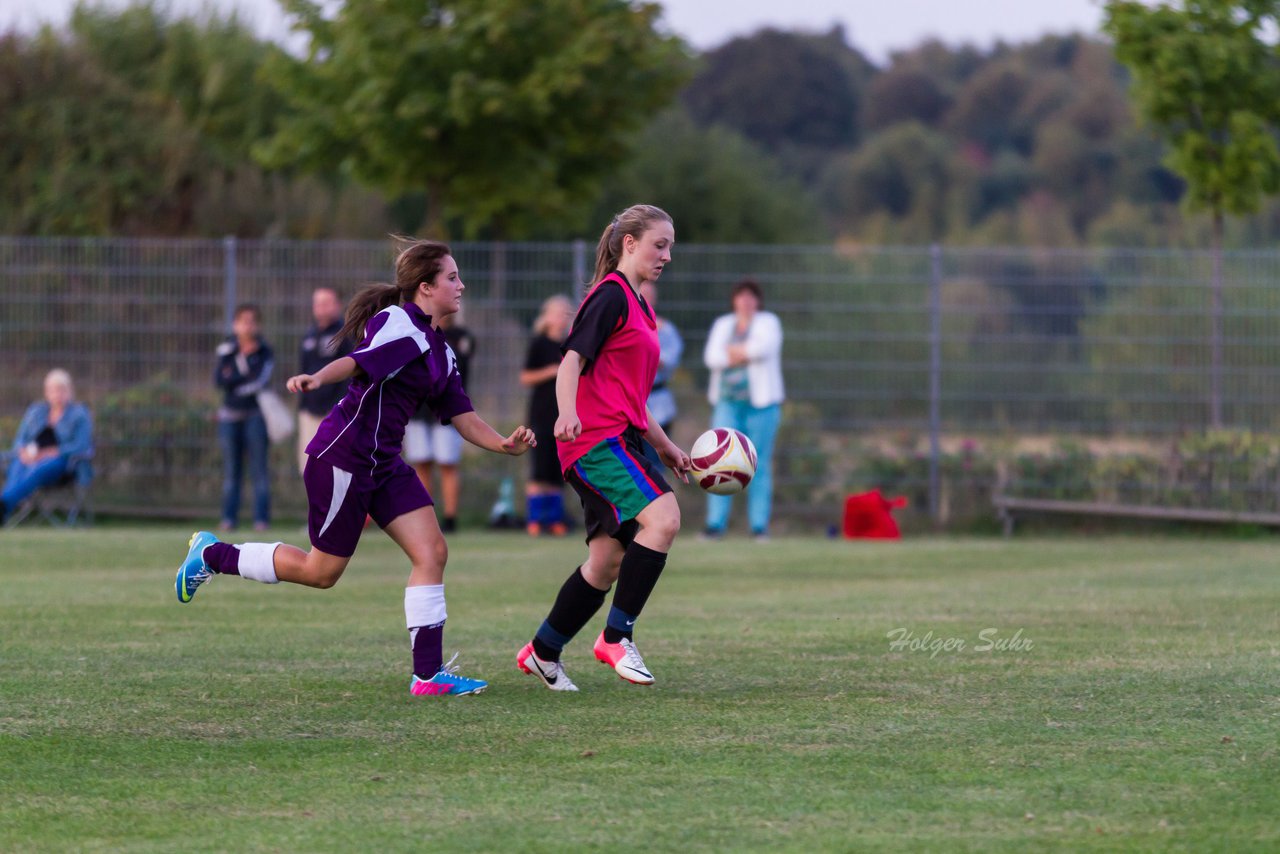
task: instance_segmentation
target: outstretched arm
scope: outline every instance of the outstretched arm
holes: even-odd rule
[[[290,392],[296,393],[313,391],[320,386],[344,381],[353,376],[358,367],[357,363],[349,356],[344,356],[324,366],[321,370],[314,374],[300,374],[292,377],[287,381],[286,386]]]
[[[536,445],[536,440],[531,429],[522,425],[516,428],[510,436],[504,437],[472,410],[453,417],[451,423],[465,440],[490,452],[512,455],[520,455]]]

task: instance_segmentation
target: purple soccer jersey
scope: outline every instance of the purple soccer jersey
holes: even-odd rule
[[[344,397],[324,420],[306,450],[307,454],[343,471],[376,476],[387,473],[398,464],[406,424],[425,400],[443,423],[474,408],[463,387],[454,354],[443,336],[415,303],[385,308],[367,322],[365,338],[351,355],[363,372],[354,377]]]

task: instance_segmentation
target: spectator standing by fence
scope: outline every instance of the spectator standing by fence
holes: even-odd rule
[[[527,508],[526,530],[532,537],[548,533],[561,537],[567,530],[563,491],[564,480],[554,434],[558,411],[556,396],[556,379],[561,361],[561,348],[573,320],[573,305],[565,295],[554,295],[545,301],[534,323],[524,365],[519,377],[521,384],[530,389],[528,423],[540,441],[531,453],[531,470],[526,486]]]
[[[257,400],[257,394],[267,388],[274,369],[274,355],[272,349],[260,335],[260,311],[256,305],[242,304],[235,309],[232,335],[217,348],[217,362],[214,373],[214,383],[223,391],[223,400],[217,412],[218,430],[224,461],[221,518],[221,530],[234,530],[238,524],[242,484],[246,459],[254,495],[253,516],[255,530],[265,530],[270,524],[270,490],[268,466],[268,436],[266,423]]]
[[[331,287],[324,286],[314,289],[312,296],[312,310],[313,322],[300,343],[299,374],[316,374],[327,364],[350,353],[354,347],[354,342],[339,335],[343,322],[343,306],[339,294]],[[305,448],[315,434],[321,422],[346,393],[347,381],[319,387],[299,394],[297,455],[300,474],[304,470],[307,457]]]
[[[70,375],[63,369],[54,369],[46,375],[43,387],[44,399],[31,404],[26,411],[14,439],[12,457],[7,468],[3,491],[0,495],[0,522],[26,498],[39,489],[56,483],[71,471],[77,460],[89,457],[93,454],[92,417],[88,408],[74,399],[74,387]]]
[[[775,314],[763,310],[763,294],[757,282],[746,278],[734,286],[731,295],[732,312],[722,316],[713,323],[704,349],[704,361],[710,372],[708,398],[713,407],[711,426],[733,428],[745,433],[757,448],[757,470],[747,494],[748,520],[752,534],[758,540],[768,540],[772,500],[772,461],[775,437],[781,420],[781,405],[785,397],[781,365],[783,334],[780,321]],[[706,528],[703,537],[721,538],[728,524],[732,503],[731,496],[708,495]]]
[[[441,530],[445,533],[456,532],[461,486],[460,467],[463,439],[453,424],[442,424],[425,400],[406,426],[403,457],[414,469],[425,488],[431,493],[434,466],[438,465],[440,471],[442,507]],[[464,391],[467,386],[470,360],[475,350],[475,336],[456,319],[461,313],[461,308],[457,313],[444,316],[437,320],[437,326],[453,354]]]
[[[682,357],[684,346],[682,337],[673,323],[656,313],[658,290],[655,283],[646,281],[639,288],[640,293],[655,314],[660,352],[658,368],[647,402],[648,409],[665,433],[669,434],[678,412],[675,397],[668,384]],[[646,456],[658,466],[663,465],[657,452],[646,439],[643,445]]]

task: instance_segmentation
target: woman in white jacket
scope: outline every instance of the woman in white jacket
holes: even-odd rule
[[[777,315],[763,310],[763,297],[759,285],[748,278],[734,286],[731,296],[732,312],[717,319],[711,327],[704,351],[704,362],[711,371],[708,396],[713,407],[712,426],[733,428],[745,433],[756,447],[758,461],[756,474],[747,492],[748,520],[752,534],[758,540],[767,540],[771,513],[772,487],[772,460],[775,436],[781,419],[781,405],[785,397],[781,367],[782,329]],[[732,497],[709,495],[705,537],[717,538],[722,536],[727,525],[732,503]]]

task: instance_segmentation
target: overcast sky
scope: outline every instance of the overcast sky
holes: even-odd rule
[[[1096,32],[1101,22],[1101,0],[884,0],[663,0],[667,26],[699,48],[713,47],[729,38],[769,25],[789,29],[825,30],[838,23],[844,26],[849,41],[877,61],[884,61],[893,50],[912,47],[931,35],[952,43],[969,42],[985,48],[998,39],[1021,41],[1049,32]],[[237,8],[263,34],[276,35],[287,31],[285,20],[275,0],[168,0],[174,9],[199,9],[207,3],[221,9]],[[19,27],[26,30],[44,21],[63,22],[75,0],[0,0],[0,28]],[[120,0],[109,0],[109,6],[126,5]]]

